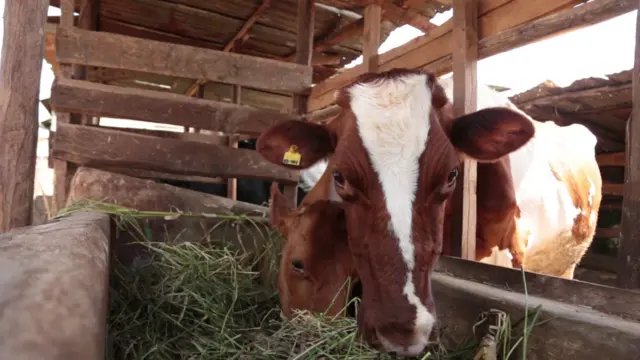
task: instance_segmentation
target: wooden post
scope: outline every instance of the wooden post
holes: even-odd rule
[[[455,116],[459,116],[476,110],[477,104],[477,66],[478,50],[477,11],[478,5],[476,0],[453,0],[453,28],[452,32],[454,41],[453,56],[454,100],[453,98]],[[471,160],[464,160],[462,174],[454,195],[454,209],[451,233],[452,237],[452,253],[465,259],[476,260],[476,213],[477,163]]]
[[[229,178],[227,181],[227,197],[233,200],[237,200],[237,178]],[[241,96],[242,88],[238,85],[233,85],[233,100],[236,105],[241,105]],[[227,134],[228,138],[228,146],[232,148],[237,148],[239,139],[238,135],[234,134]]]
[[[640,11],[638,11],[636,30],[635,58],[632,82],[632,95],[633,103],[632,114],[627,123],[626,130],[626,157],[625,178],[623,194],[622,223],[622,234],[618,256],[618,280],[621,287],[628,288],[640,288],[640,167]],[[640,9],[640,0],[638,4]]]
[[[382,18],[382,8],[380,2],[378,1],[369,5],[365,8],[364,15],[363,47],[363,63],[368,72],[377,72],[379,63],[378,49],[380,45],[380,29]]]
[[[316,0],[298,0],[297,36],[296,49],[296,54],[295,58],[297,64],[311,66],[314,38],[315,1]],[[293,95],[293,103],[294,111],[300,114],[305,114],[307,110],[306,105],[307,97],[300,95]],[[297,207],[297,185],[284,186],[284,194],[290,203],[290,206]]]
[[[69,190],[70,182],[76,168],[75,164],[62,160],[54,159],[54,184],[53,207],[53,214],[55,214],[64,207]],[[60,0],[61,17],[60,19],[59,28],[70,28],[74,26],[74,10],[75,0]],[[70,64],[60,63],[57,77],[66,78],[72,78],[72,67]],[[72,123],[71,114],[64,112],[56,112],[56,129],[58,124],[65,123]]]
[[[41,0],[31,1],[6,1],[4,11],[4,36],[0,69],[0,232],[5,232],[11,229],[31,225],[32,215],[38,130],[38,100],[42,62],[44,54],[44,27],[47,17],[48,1]]]

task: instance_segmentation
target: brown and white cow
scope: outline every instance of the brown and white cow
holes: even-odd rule
[[[281,165],[284,154],[295,144],[301,156],[298,168],[305,169],[329,155],[332,187],[345,212],[349,246],[362,287],[361,328],[367,338],[377,338],[384,350],[402,355],[416,355],[426,347],[435,319],[435,309],[430,288],[430,275],[433,265],[442,249],[442,236],[446,202],[455,188],[460,156],[467,156],[484,163],[495,163],[507,158],[512,165],[515,159],[521,161],[506,172],[504,191],[515,194],[518,223],[529,229],[527,247],[533,249],[549,236],[565,233],[569,223],[582,216],[591,225],[597,217],[592,210],[583,213],[580,205],[597,204],[599,200],[599,175],[577,181],[570,179],[575,170],[567,166],[556,172],[550,164],[551,142],[545,137],[540,141],[533,137],[538,126],[521,112],[506,107],[485,109],[454,119],[446,92],[431,73],[398,69],[384,73],[364,75],[340,91],[337,101],[343,112],[326,126],[294,121],[276,125],[258,139],[257,150],[269,161]],[[574,154],[593,151],[593,142],[585,145],[565,146]],[[581,191],[585,185],[594,190],[585,197]],[[594,137],[580,130],[581,138]],[[486,103],[484,98],[479,98],[479,107]],[[588,165],[589,154],[582,157]],[[520,198],[534,205],[521,203]],[[549,223],[544,223],[551,217],[555,219]]]

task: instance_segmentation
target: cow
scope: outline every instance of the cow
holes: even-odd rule
[[[493,223],[478,228],[481,235],[510,231],[518,245],[506,249],[525,266],[536,266],[534,261],[515,250],[522,249],[537,255],[539,262],[550,264],[568,257],[575,265],[593,237],[600,197],[601,181],[594,157],[595,138],[586,128],[574,125],[560,130],[552,124],[535,122],[522,112],[510,106],[491,107],[491,102],[480,94],[478,100],[480,110],[454,118],[449,93],[432,73],[416,70],[394,69],[386,72],[364,74],[338,92],[336,100],[342,111],[334,120],[325,125],[296,121],[283,122],[273,126],[259,137],[256,148],[266,160],[289,168],[306,169],[329,156],[330,187],[344,210],[349,247],[361,286],[362,304],[358,316],[360,330],[368,341],[378,343],[381,350],[403,356],[419,355],[428,343],[435,321],[435,308],[430,285],[430,276],[433,266],[443,249],[443,233],[446,206],[455,188],[461,158],[476,159],[479,164],[478,201],[489,201],[478,206],[479,222],[488,219]],[[297,161],[283,164],[283,159],[293,150],[298,154]],[[482,214],[487,208],[494,213]],[[485,191],[493,196],[482,196]]]

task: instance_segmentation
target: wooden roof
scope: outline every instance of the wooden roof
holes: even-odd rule
[[[592,77],[578,80],[566,87],[559,87],[549,80],[531,89],[511,97],[512,101],[531,116],[540,120],[552,120],[561,125],[565,124],[578,123],[585,125],[598,137],[598,144],[596,149],[598,153],[615,152],[624,151],[626,122],[631,115],[632,101],[632,70],[627,70],[618,73],[607,75],[603,78]]]
[[[109,32],[220,50],[224,50],[263,57],[294,61],[297,29],[297,0],[100,0],[99,13],[99,30]],[[361,54],[363,45],[362,36],[364,4],[368,1],[358,0],[317,0],[315,10],[315,25],[314,44],[324,50],[313,55],[315,67],[314,80],[319,81],[331,75]],[[420,28],[438,13],[450,9],[451,0],[386,0],[381,33],[381,41],[385,40],[393,29],[405,23],[410,23]],[[50,5],[59,7],[60,0],[52,0]],[[246,34],[243,28],[249,21],[250,25]],[[236,39],[239,33],[244,34]]]

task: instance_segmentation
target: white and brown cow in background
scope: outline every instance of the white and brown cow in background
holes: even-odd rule
[[[338,117],[325,126],[292,120],[276,125],[259,137],[257,149],[268,161],[282,165],[284,155],[296,145],[301,156],[297,169],[305,169],[330,156],[327,171],[331,173],[328,197],[340,203],[344,209],[349,248],[362,286],[362,306],[358,315],[360,327],[368,340],[381,346],[383,350],[406,356],[420,354],[427,344],[435,321],[435,307],[430,290],[430,275],[434,264],[442,250],[446,205],[455,187],[461,157],[467,156],[479,161],[478,182],[478,220],[479,248],[495,245],[510,252],[525,267],[539,263],[576,265],[593,238],[600,199],[601,181],[594,154],[595,138],[584,127],[576,126],[560,128],[551,124],[534,122],[521,111],[505,107],[490,107],[481,95],[478,102],[479,111],[457,118],[452,117],[449,85],[445,90],[432,74],[412,70],[396,69],[384,73],[363,75],[341,90],[337,101],[342,109]]]

